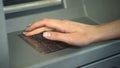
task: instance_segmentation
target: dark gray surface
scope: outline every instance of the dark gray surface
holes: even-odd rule
[[[9,68],[9,61],[8,48],[7,38],[6,33],[6,28],[4,16],[4,13],[2,9],[3,9],[2,2],[2,0],[0,0],[0,68]]]
[[[113,56],[102,60],[88,65],[81,67],[79,68],[120,68],[120,54]],[[115,44],[119,46],[120,44]]]
[[[38,52],[31,47],[19,37],[18,36],[19,33],[22,33],[18,31],[19,32],[13,32],[8,34],[9,44],[10,58],[10,62],[11,68],[74,68],[91,62],[108,56],[119,52],[120,46],[114,45],[112,44],[120,42],[119,40],[114,40],[103,42],[95,43],[85,47],[69,48],[63,50],[48,54],[42,54]],[[84,18],[79,18],[75,19],[75,21],[84,22],[88,22],[92,24],[95,22],[93,21],[92,21],[88,18],[86,17],[82,17]]]
[[[120,4],[120,0],[84,0],[84,4],[85,3],[88,16],[92,17],[93,18],[101,23],[103,23],[114,20],[119,19],[120,19],[120,6],[119,8]]]

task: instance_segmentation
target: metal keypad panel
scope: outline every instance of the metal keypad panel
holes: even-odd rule
[[[54,41],[46,39],[42,36],[42,33],[39,34],[34,35],[32,36],[28,36],[30,37],[23,35],[25,34],[20,34],[19,36],[28,43],[28,44],[41,53],[45,53],[45,54],[54,52],[67,48],[72,47],[74,47],[66,43],[58,41]]]

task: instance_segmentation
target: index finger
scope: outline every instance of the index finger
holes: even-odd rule
[[[55,29],[57,29],[61,28],[59,29],[63,28],[61,21],[62,20],[52,19],[44,19],[39,21],[38,21],[29,26],[26,30],[27,31],[31,31],[37,28],[43,27],[43,26]]]

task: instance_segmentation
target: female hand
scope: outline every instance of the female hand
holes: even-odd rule
[[[40,33],[44,31],[46,32],[43,33],[43,37],[45,37],[47,39],[51,40],[55,40],[65,42],[69,44],[77,46],[81,46],[89,44],[96,41],[99,36],[100,33],[97,29],[96,25],[90,25],[76,22],[67,20],[63,20],[51,19],[45,19],[38,21],[29,26],[24,33],[26,36],[29,36]],[[52,30],[56,30],[57,31],[52,31]]]

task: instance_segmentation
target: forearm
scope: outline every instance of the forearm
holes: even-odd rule
[[[97,26],[98,30],[100,34],[99,35],[98,41],[111,39],[118,38],[120,37],[120,20],[116,20],[118,21],[115,21],[108,23],[100,25]]]

